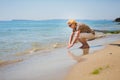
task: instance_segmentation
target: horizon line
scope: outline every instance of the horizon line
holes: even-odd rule
[[[0,21],[38,21],[51,20],[70,20],[68,19],[63,19],[57,18],[59,19],[1,19]],[[116,20],[114,19],[74,19],[77,20]],[[70,19],[71,19],[71,18],[70,17]]]

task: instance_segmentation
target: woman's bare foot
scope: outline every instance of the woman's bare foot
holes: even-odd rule
[[[84,45],[79,48],[83,49],[89,48],[89,45]]]
[[[81,47],[78,47],[82,49],[83,48],[83,44]]]

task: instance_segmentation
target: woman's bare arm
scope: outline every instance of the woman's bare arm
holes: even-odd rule
[[[68,45],[70,45],[73,39],[74,33],[73,31],[72,34],[70,36]]]
[[[74,44],[78,38],[80,34],[80,30],[76,32],[76,34],[73,39],[71,43],[71,45],[75,45]]]

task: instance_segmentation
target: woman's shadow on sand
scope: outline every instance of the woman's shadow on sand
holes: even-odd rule
[[[69,50],[68,51],[69,58],[70,56],[72,59],[78,61],[76,62],[81,62],[86,60],[86,59],[81,57],[81,56],[89,54],[89,48],[85,49],[81,49],[83,50],[83,55],[76,55]]]

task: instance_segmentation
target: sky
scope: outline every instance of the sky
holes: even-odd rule
[[[0,0],[0,20],[7,20],[18,19],[33,20],[37,20],[54,19],[90,19],[94,20],[103,19],[107,19],[109,20],[114,19],[118,17],[120,17],[120,0]]]

